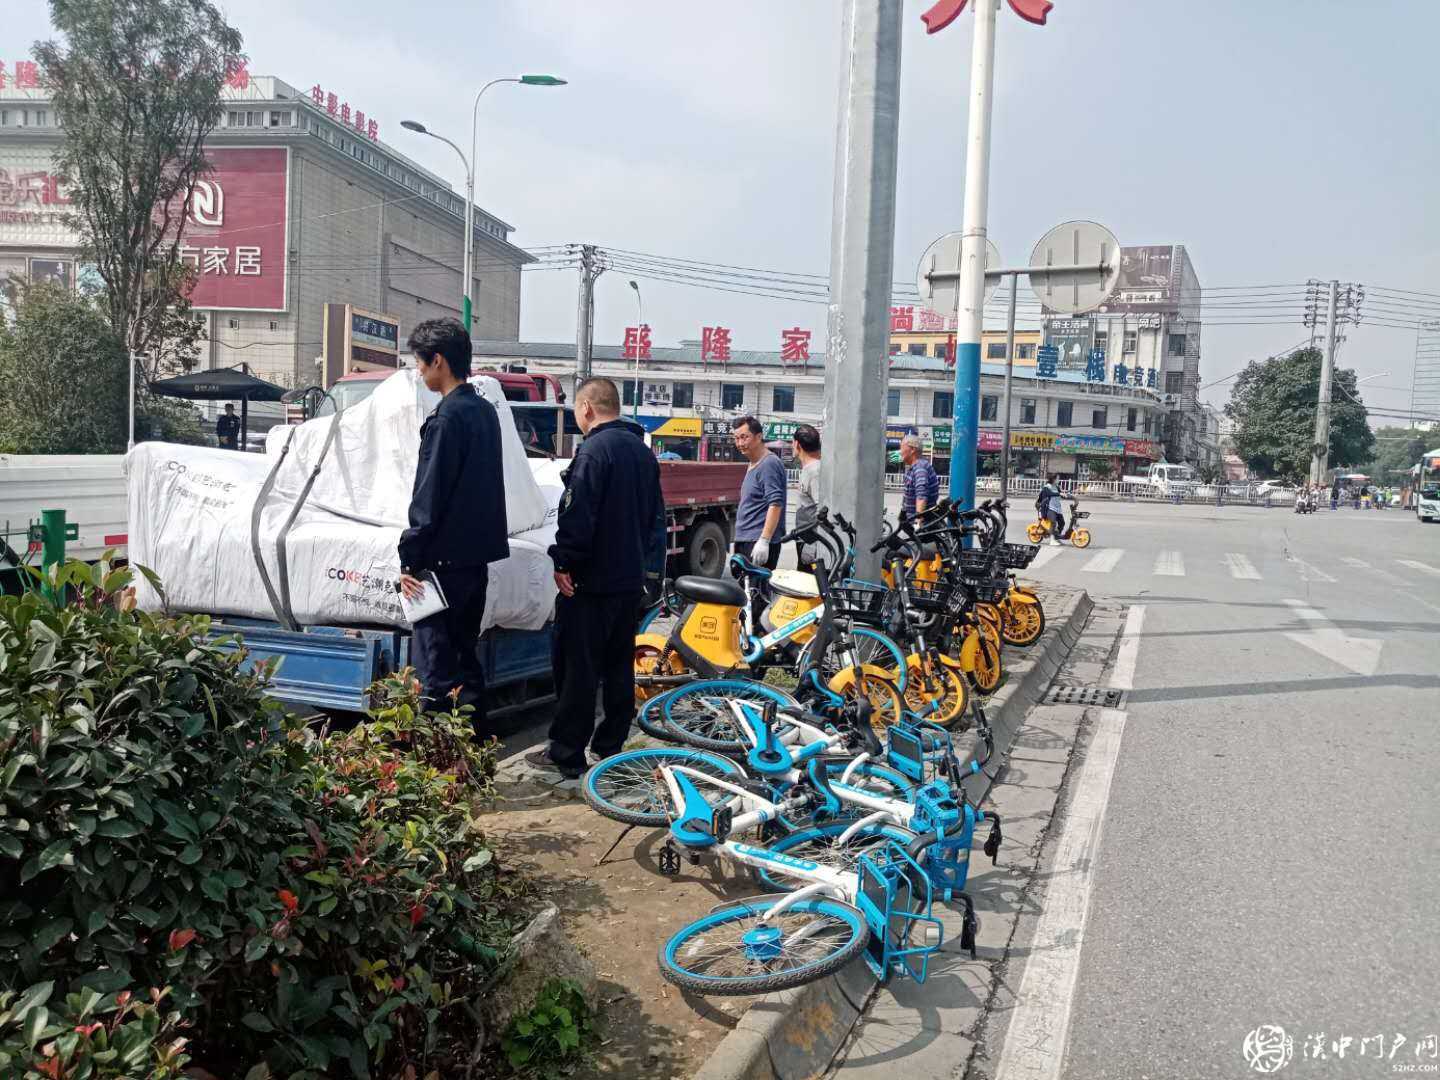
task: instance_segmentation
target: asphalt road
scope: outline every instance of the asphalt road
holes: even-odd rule
[[[1090,501],[1094,542],[1088,550],[1045,551],[1030,576],[1085,586],[1094,595],[1144,607],[1136,668],[1096,858],[1062,1076],[1076,1079],[1255,1076],[1242,1051],[1245,1035],[1263,1024],[1282,1026],[1294,1045],[1285,1077],[1378,1076],[1437,1062],[1415,1046],[1440,1029],[1440,771],[1440,525],[1422,525],[1409,512],[1341,510],[1300,517],[1287,510],[1137,505]]]

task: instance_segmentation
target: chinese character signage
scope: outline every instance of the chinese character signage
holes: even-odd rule
[[[284,148],[216,148],[206,151],[212,167],[193,187],[187,203],[187,221],[179,257],[196,275],[190,298],[195,309],[270,311],[286,311],[287,223],[289,152]]]
[[[651,330],[647,324],[638,327],[628,326],[625,329],[623,353],[624,358],[634,360],[651,360]]]
[[[247,64],[242,63],[233,63],[227,67],[224,85],[228,88],[242,91],[248,89],[250,84],[250,77]]]
[[[0,89],[40,89],[38,66],[35,61],[22,60],[15,61],[9,69],[4,61],[0,61]]]
[[[891,333],[902,332],[910,332],[915,330],[915,306],[891,306],[890,311],[890,329]]]
[[[1127,383],[1128,377],[1128,368],[1123,362],[1119,362],[1114,366],[1113,373],[1113,380],[1115,384],[1123,385]]]
[[[77,245],[80,239],[63,219],[70,210],[70,198],[54,171],[49,148],[11,145],[0,148],[0,241],[6,244],[69,247]]]
[[[1053,345],[1044,345],[1037,348],[1036,361],[1036,374],[1038,378],[1051,379],[1056,378],[1059,356],[1059,349]]]
[[[1086,367],[1086,379],[1091,382],[1103,382],[1105,378],[1105,350],[1094,347],[1089,354]]]
[[[781,361],[787,363],[806,363],[810,358],[809,350],[811,331],[797,328],[782,330]]]
[[[701,357],[702,361],[717,360],[724,362],[731,360],[731,331],[727,328],[717,326],[713,327],[702,327]]]
[[[317,83],[310,90],[311,101],[317,108],[322,109],[332,118],[348,128],[353,129],[356,134],[372,141],[378,141],[378,122],[372,118],[368,120],[364,111],[353,108],[350,103],[341,101],[337,94],[325,90]]]
[[[1086,370],[1086,362],[1094,340],[1094,320],[1087,318],[1048,318],[1044,325],[1044,340],[1046,345],[1053,346],[1058,352],[1057,368],[1061,371],[1080,372]]]
[[[1126,452],[1126,441],[1118,437],[1089,435],[1059,435],[1054,437],[1053,446],[1054,451],[1093,453],[1112,455],[1119,455]]]
[[[1146,373],[1146,387],[1153,390],[1157,388],[1157,369],[1149,368]]]
[[[1144,369],[1138,366],[1131,371],[1131,385],[1135,387],[1144,387]]]

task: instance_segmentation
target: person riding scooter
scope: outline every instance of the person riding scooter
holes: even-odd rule
[[[1049,541],[1051,546],[1060,546],[1060,539],[1069,539],[1069,530],[1066,526],[1063,505],[1067,497],[1061,491],[1059,487],[1058,474],[1050,473],[1036,500],[1036,507],[1042,519],[1051,522]]]

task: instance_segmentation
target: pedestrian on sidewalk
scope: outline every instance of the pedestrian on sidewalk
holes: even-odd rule
[[[769,451],[763,438],[763,427],[753,415],[733,421],[732,430],[735,447],[749,463],[742,485],[736,518],[734,552],[756,566],[772,571],[778,565],[780,545],[774,542],[783,533],[786,517],[788,479],[780,458]],[[755,593],[751,613],[753,627],[759,632],[761,615],[770,597],[769,588],[762,582]],[[735,570],[734,576],[740,580],[744,575]]]
[[[911,434],[902,438],[900,452],[902,463],[905,467],[902,503],[902,517],[913,517],[936,505],[939,499],[939,480],[933,465],[923,454],[923,443],[917,435]]]
[[[585,437],[564,477],[566,486],[559,505],[555,543],[549,548],[557,590],[553,660],[557,699],[548,745],[525,756],[527,764],[575,779],[587,769],[587,746],[600,759],[618,753],[628,739],[634,715],[634,639],[646,586],[658,585],[665,558],[665,520],[657,460],[643,442],[643,427],[621,417],[619,392],[611,379],[596,376],[583,382],[575,394],[575,419]],[[596,726],[596,691],[600,691],[604,716]]]
[[[820,433],[813,425],[803,424],[796,428],[793,438],[794,455],[801,464],[798,486],[798,501],[794,525],[797,529],[814,523],[817,518],[820,490],[820,475],[822,456]],[[815,569],[816,545],[796,541],[797,566],[804,572],[813,573]]]
[[[472,346],[469,334],[457,319],[444,318],[422,321],[414,327],[406,345],[427,388],[443,396],[421,428],[419,456],[409,512],[409,525],[398,541],[402,591],[412,600],[420,599],[429,586],[424,578],[434,578],[448,607],[414,623],[410,652],[428,709],[444,708],[453,694],[459,704],[472,706],[477,730],[484,730],[484,678],[477,652],[488,587],[488,564],[509,557],[500,427],[496,408],[470,385]]]
[[[216,426],[217,443],[220,448],[234,450],[239,449],[238,443],[240,428],[240,418],[236,415],[233,403],[226,403],[224,412],[216,421]]]

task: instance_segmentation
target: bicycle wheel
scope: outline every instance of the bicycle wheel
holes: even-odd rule
[[[677,675],[685,672],[685,665],[677,653],[664,647],[664,638],[654,634],[639,634],[636,639],[633,658],[633,668],[635,676],[656,676]],[[637,706],[665,692],[669,687],[644,686],[637,681],[634,688],[634,695]]]
[[[738,728],[729,702],[735,698],[761,703],[772,702],[782,708],[798,709],[798,703],[789,693],[767,684],[741,679],[711,679],[688,684],[665,695],[658,705],[668,739],[704,750],[737,753],[748,749],[749,745]]]
[[[1046,625],[1043,607],[1037,603],[1019,603],[1008,598],[1001,606],[1002,623],[1001,627],[1004,643],[1013,646],[1024,647],[1033,644],[1043,633]]]
[[[870,628],[854,626],[845,634],[832,639],[820,668],[822,679],[828,683],[846,665],[843,659],[847,646],[861,666],[868,664],[885,670],[903,693],[907,681],[905,653],[890,635]],[[796,663],[796,670],[803,670],[811,665],[811,646],[807,643],[800,653]]]
[[[750,995],[774,992],[814,981],[843,967],[866,947],[870,936],[863,914],[852,906],[832,900],[800,901],[771,920],[765,915],[778,902],[771,898],[737,902],[723,907],[681,929],[660,947],[658,958],[662,977],[685,990],[708,995]]]
[[[890,679],[876,673],[875,668],[863,668],[844,671],[838,679],[854,670],[854,676],[848,680],[842,693],[851,699],[861,694],[871,703],[871,727],[880,733],[902,720],[904,715],[904,703],[899,690]]]
[[[671,800],[668,788],[658,770],[665,766],[684,766],[716,777],[742,779],[746,775],[738,764],[718,755],[682,748],[650,748],[624,752],[605,759],[590,769],[583,778],[581,789],[587,803],[601,815],[626,824],[655,827],[664,827],[670,822]]]
[[[943,664],[933,664],[931,672],[927,675],[922,658],[912,655],[910,675],[904,697],[907,710],[939,726],[947,726],[963,715],[970,696],[965,681],[957,671]]]
[[[663,742],[676,742],[675,737],[666,724],[659,707],[665,694],[673,692],[673,688],[662,694],[649,698],[637,709],[636,722],[640,729],[648,735]]]
[[[1075,547],[1082,549],[1088,547],[1091,541],[1091,535],[1089,530],[1084,528],[1077,528],[1073,533],[1071,539]]]
[[[1037,545],[1041,543],[1045,537],[1046,533],[1044,526],[1037,522],[1028,525],[1026,529],[1027,539],[1033,544]]]
[[[999,687],[1003,674],[1000,650],[988,635],[982,632],[979,637],[974,666],[969,673],[977,689],[982,693],[987,695],[992,693]]]
[[[908,850],[919,834],[901,826],[877,823],[865,827],[841,845],[839,839],[858,819],[854,817],[846,817],[796,831],[770,845],[768,850],[833,867],[853,870],[858,864],[860,857],[893,840]],[[805,883],[800,879],[758,868],[755,876],[766,887],[789,892]]]

